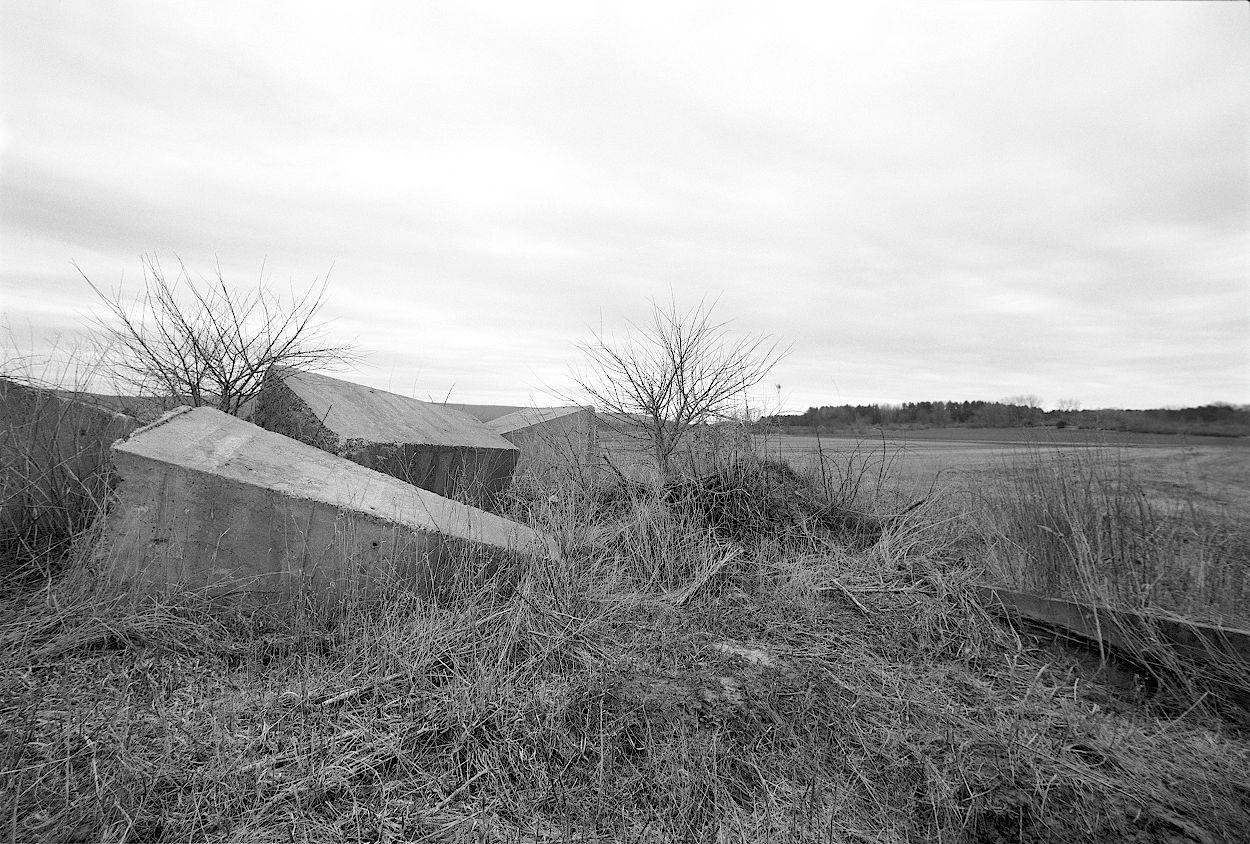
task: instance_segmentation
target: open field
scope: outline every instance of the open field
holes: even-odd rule
[[[1198,501],[1207,506],[1240,508],[1250,514],[1250,439],[1215,437],[1180,437],[1168,435],[1038,429],[981,429],[951,428],[909,432],[876,438],[767,435],[756,438],[759,453],[800,466],[814,466],[823,450],[836,466],[852,455],[888,463],[904,476],[920,481],[939,480],[971,474],[1001,474],[1015,461],[1040,455],[1057,457],[1084,452],[1129,463],[1159,502]]]
[[[673,458],[684,474],[699,474],[700,467],[745,454],[786,464],[814,480],[824,496],[861,512],[899,513],[922,504],[929,517],[959,525],[961,554],[985,569],[986,581],[1058,597],[1168,613],[1250,629],[1250,463],[1250,440],[1225,438],[1035,429],[943,429],[901,432],[872,438],[798,436],[770,433],[748,437],[732,431],[710,432]],[[638,441],[610,431],[602,440],[609,464],[629,477],[655,482],[655,461]]]
[[[968,537],[979,533],[984,543],[973,549],[988,565],[990,579],[1062,597],[1157,609],[1250,628],[1250,537],[1244,524],[1250,505],[1250,441],[1230,438],[1183,438],[1140,434],[1067,432],[1045,429],[949,430],[875,439],[776,436],[757,438],[758,451],[819,474],[822,466],[840,482],[849,466],[880,499],[901,507],[926,497],[964,524]]]
[[[950,426],[930,428],[881,428],[867,434],[824,434],[822,439],[859,440],[886,440],[900,442],[958,442],[1018,444],[1102,445],[1181,445],[1223,444],[1227,446],[1248,445],[1246,438],[1184,434],[1149,433],[1084,429],[1074,427],[1058,428],[1052,426],[1019,428]],[[817,439],[816,435],[787,433],[790,429],[781,429],[778,435],[788,439]]]
[[[347,841],[580,842],[1217,842],[1243,840],[1250,821],[1250,679],[1244,670],[1222,686],[1196,666],[1107,662],[1008,627],[987,613],[974,589],[995,567],[1063,560],[1115,529],[1086,564],[1158,557],[1202,523],[1189,519],[1168,533],[1176,502],[1208,489],[1200,518],[1214,518],[1244,492],[1245,449],[1077,446],[1038,450],[1010,443],[823,442],[826,464],[810,485],[775,468],[756,472],[751,450],[811,465],[811,442],[764,439],[749,450],[715,442],[691,461],[729,484],[686,487],[695,502],[729,501],[753,530],[729,540],[680,498],[587,465],[553,473],[534,463],[515,482],[506,512],[559,542],[561,559],[496,568],[488,578],[471,565],[426,599],[397,582],[381,597],[326,609],[300,604],[243,611],[216,606],[194,593],[141,601],[95,576],[90,558],[100,536],[80,535],[77,555],[0,590],[0,840],[15,842]],[[813,524],[803,506],[851,506],[869,519]],[[608,443],[616,464],[639,469],[643,455]],[[1206,563],[1229,562],[1199,541]],[[1141,488],[1155,513],[1142,523]],[[896,519],[900,503],[924,503]]]

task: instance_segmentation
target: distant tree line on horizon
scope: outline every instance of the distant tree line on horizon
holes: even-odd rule
[[[785,414],[762,417],[761,422],[774,426],[817,430],[852,430],[885,427],[976,427],[1001,428],[1047,426],[1148,433],[1189,433],[1224,436],[1250,436],[1250,407],[1218,403],[1189,408],[1136,410],[1110,409],[1079,410],[1067,403],[1068,409],[1044,411],[1034,397],[1021,397],[1017,400],[991,401],[976,400],[907,402],[900,404],[845,405],[812,407],[802,414]]]

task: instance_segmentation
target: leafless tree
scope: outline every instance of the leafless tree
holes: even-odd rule
[[[354,358],[352,346],[329,343],[320,313],[325,303],[326,280],[301,292],[292,289],[284,298],[262,279],[250,291],[230,287],[218,267],[215,278],[194,283],[182,261],[172,279],[154,257],[144,258],[144,285],[138,297],[126,297],[123,290],[104,291],[76,267],[107,309],[107,314],[93,321],[103,335],[107,370],[122,386],[142,394],[166,396],[194,406],[212,406],[234,415],[259,392],[266,373],[274,365],[321,370]]]
[[[572,375],[575,385],[605,414],[607,424],[626,436],[641,442],[653,454],[663,475],[669,477],[673,454],[694,425],[728,418],[740,407],[747,391],[760,382],[789,349],[765,334],[733,338],[726,323],[712,318],[717,302],[704,299],[685,313],[671,300],[666,306],[652,301],[649,324],[631,324],[622,338],[610,336],[601,329],[579,347],[586,357],[586,366]]]
[[[1015,396],[1010,396],[1003,399],[1004,412],[1010,426],[1017,427],[1027,427],[1040,424],[1043,412],[1041,408],[1042,399],[1034,394],[1024,394]]]

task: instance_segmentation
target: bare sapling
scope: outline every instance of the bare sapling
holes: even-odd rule
[[[697,426],[731,418],[749,390],[760,382],[790,349],[766,333],[732,337],[727,322],[714,319],[715,301],[702,300],[688,311],[681,311],[673,300],[665,305],[653,301],[648,325],[630,324],[623,336],[615,337],[601,330],[593,332],[591,340],[579,345],[585,357],[585,367],[572,376],[577,388],[601,410],[606,425],[651,452],[664,479],[674,475],[673,455]]]
[[[104,290],[80,272],[104,305],[106,313],[93,321],[106,344],[104,358],[107,371],[125,390],[145,395],[157,395],[195,406],[210,406],[236,416],[260,392],[264,376],[273,366],[314,370],[331,369],[354,358],[353,347],[332,342],[321,314],[326,301],[327,281],[283,296],[262,280],[251,290],[229,285],[219,267],[213,279],[195,282],[181,261],[175,274],[169,276],[154,256],[144,259],[144,282],[137,296],[127,296],[124,289]]]

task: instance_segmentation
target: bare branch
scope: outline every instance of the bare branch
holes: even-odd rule
[[[122,290],[104,291],[78,270],[102,302],[107,313],[94,319],[95,328],[112,343],[109,367],[118,381],[141,393],[154,393],[196,406],[209,405],[234,415],[259,392],[265,375],[273,366],[291,366],[306,369],[328,369],[356,358],[352,347],[324,341],[325,325],[318,319],[325,302],[328,278],[302,292],[291,291],[289,297],[280,297],[261,280],[255,289],[241,293],[227,283],[219,267],[214,280],[196,285],[180,260],[177,273],[171,280],[155,257],[144,259],[144,287],[138,299],[128,299]]]
[[[650,320],[643,328],[631,323],[623,339],[608,336],[603,330],[593,331],[591,340],[578,346],[586,358],[586,371],[572,375],[575,385],[606,414],[606,423],[624,435],[643,442],[654,455],[663,475],[671,474],[671,457],[692,426],[728,417],[750,388],[754,387],[789,350],[765,334],[731,339],[726,323],[712,320],[717,300],[702,299],[690,310],[682,313],[673,300],[664,306],[652,301]]]

